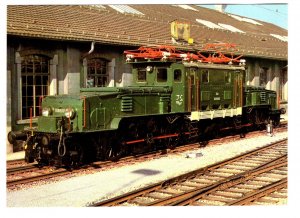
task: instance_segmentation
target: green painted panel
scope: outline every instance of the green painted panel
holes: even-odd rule
[[[41,116],[39,117],[38,118],[38,131],[45,132],[47,132],[56,133],[58,128],[57,125],[58,118],[56,117],[47,117]]]
[[[232,91],[224,91],[224,100],[227,100],[232,99]]]
[[[202,101],[206,101],[210,100],[210,91],[202,91],[201,93],[201,97]]]

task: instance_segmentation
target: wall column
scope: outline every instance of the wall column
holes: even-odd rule
[[[110,63],[109,61],[107,65],[108,69],[108,75],[109,83],[108,87],[115,87],[115,58],[113,58]]]
[[[57,90],[58,86],[57,85],[58,81],[57,72],[58,59],[58,55],[57,54],[55,55],[54,56],[52,60],[50,60],[50,78],[49,91],[49,95],[54,95],[58,94]]]
[[[252,62],[248,63],[250,64],[246,64],[247,66],[246,70],[245,81],[246,85],[252,85],[252,82],[254,78],[254,66]]]
[[[280,88],[280,68],[278,63],[275,63],[274,66],[274,74],[271,87],[272,90],[276,91],[276,92],[279,96]]]
[[[6,110],[7,114],[6,119],[6,133],[8,134],[12,129],[12,121],[11,117],[12,113],[12,104],[11,97],[12,92],[11,87],[12,75],[11,77],[12,72],[11,69],[7,69],[7,79],[6,83],[7,85],[7,95]],[[6,153],[12,153],[13,151],[13,145],[9,143],[7,139],[6,140]]]
[[[70,47],[68,47],[67,50],[67,74],[64,81],[64,93],[67,94],[78,94],[80,91],[80,63],[81,63],[80,59],[81,55],[78,49]]]
[[[259,71],[260,69],[258,61],[255,61],[254,66],[254,75],[251,85],[256,86],[256,87],[259,86]]]

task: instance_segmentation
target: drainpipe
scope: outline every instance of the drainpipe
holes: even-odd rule
[[[94,51],[94,47],[95,43],[94,40],[91,44],[91,48],[89,52],[87,53],[90,54]]]
[[[92,53],[94,50],[95,41],[94,40],[91,44],[91,49],[86,53],[81,57],[84,58],[88,55]]]
[[[85,63],[85,60],[86,62],[85,57],[91,54],[94,50],[95,41],[92,41],[91,43],[91,47],[89,51],[86,53],[82,55],[82,59]],[[84,80],[83,78],[84,82],[83,87],[87,87],[86,82],[87,84],[87,73],[85,69],[83,73],[84,74],[83,76]]]

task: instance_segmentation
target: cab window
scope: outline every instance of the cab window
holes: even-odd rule
[[[202,83],[208,83],[209,81],[209,71],[207,70],[203,70],[202,72],[201,79]]]
[[[224,82],[228,84],[229,83],[231,83],[231,73],[229,72],[224,72]]]
[[[174,81],[177,82],[181,82],[182,78],[182,73],[181,69],[178,69],[174,70]]]
[[[157,68],[157,82],[167,82],[167,68]]]
[[[140,68],[139,70],[138,68],[137,77],[137,82],[146,82],[146,69],[142,68]]]
[[[213,70],[209,71],[211,72],[209,76],[209,79],[210,83],[224,83],[224,72],[221,70]]]

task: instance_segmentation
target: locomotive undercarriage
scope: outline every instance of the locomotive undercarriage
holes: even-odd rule
[[[50,133],[52,134],[37,132],[29,133],[27,139],[24,143],[25,157],[25,161],[29,163],[37,161],[39,165],[54,165],[59,166],[64,165],[68,166],[72,165],[73,166],[77,165],[81,162],[83,162],[82,149],[83,146],[80,145],[80,143],[73,143],[76,141],[75,138],[64,134],[60,135],[61,134],[56,134]]]
[[[265,129],[265,128],[266,125],[272,122],[272,125],[275,127],[279,125],[280,123],[280,116],[281,112],[280,110],[270,111],[270,108],[268,107],[259,107],[261,108],[255,107],[257,108],[251,107],[245,107],[243,113],[244,114],[243,118],[243,122],[246,123],[250,123],[253,128],[258,129],[256,128]]]
[[[155,150],[168,148],[172,149],[179,145],[189,141],[198,140],[198,131],[196,123],[192,123],[183,115],[175,115],[173,116],[152,116],[135,118],[126,118],[121,121],[118,130],[103,131],[88,133],[70,133],[61,131],[56,134],[52,133],[50,134],[39,132],[28,132],[28,137],[24,144],[25,152],[25,160],[29,163],[35,160],[41,165],[51,165],[62,166],[60,165],[75,166],[98,160],[108,160],[117,161],[121,156],[131,155],[135,155]]]

